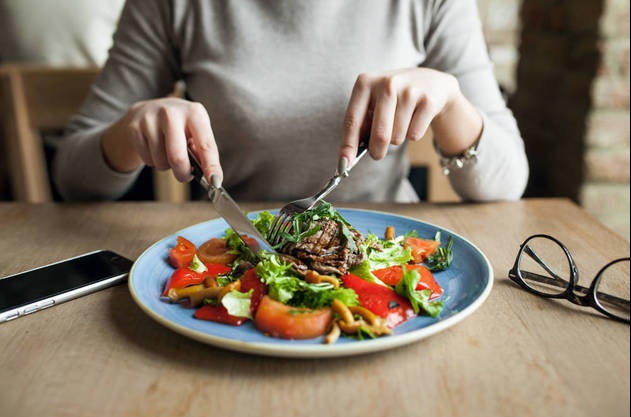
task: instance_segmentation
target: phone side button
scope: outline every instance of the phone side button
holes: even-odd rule
[[[41,310],[52,306],[55,304],[55,300],[48,300],[39,304],[39,310]]]
[[[5,318],[1,321],[9,321],[18,318],[20,315],[19,311],[16,311],[9,315],[4,317]]]
[[[51,306],[54,305],[55,300],[46,300],[48,301],[41,302],[25,308],[22,313],[24,315],[30,314],[34,312]]]

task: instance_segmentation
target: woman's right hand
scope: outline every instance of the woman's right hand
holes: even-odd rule
[[[159,170],[172,170],[178,181],[185,182],[192,180],[191,169],[187,148],[191,149],[201,166],[207,179],[216,174],[223,178],[217,147],[207,111],[202,104],[188,101],[178,98],[162,98],[135,103],[128,111],[127,114],[105,131],[102,138],[102,150],[105,158],[113,170],[120,172],[132,172],[144,164],[154,167]]]

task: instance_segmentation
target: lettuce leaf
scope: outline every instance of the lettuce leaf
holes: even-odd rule
[[[371,270],[383,269],[395,265],[405,265],[412,259],[411,248],[403,246],[404,236],[400,236],[392,240],[382,240],[373,234],[368,234],[365,240],[363,250],[365,251]]]
[[[333,284],[327,283],[311,284],[296,276],[294,272],[291,264],[283,261],[277,255],[271,254],[265,254],[257,265],[256,268],[257,275],[268,285],[268,295],[272,298],[285,304],[297,307],[304,307],[314,309],[320,308],[331,305],[333,299],[338,299],[347,305],[358,305],[359,303],[357,295],[354,290],[345,288],[334,288]]]
[[[252,289],[245,293],[234,290],[229,292],[222,297],[221,303],[226,309],[229,314],[236,317],[244,317],[252,319],[250,305],[251,307],[251,297],[254,290]]]
[[[422,308],[430,317],[437,317],[443,309],[443,304],[441,300],[430,301],[429,298],[431,295],[431,290],[427,289],[418,291],[416,288],[420,280],[420,276],[419,272],[413,269],[408,270],[404,265],[402,278],[396,286],[395,291],[400,295],[407,298],[410,302],[415,313],[418,314]]]

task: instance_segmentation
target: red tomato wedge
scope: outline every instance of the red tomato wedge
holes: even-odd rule
[[[320,309],[311,309],[288,306],[265,295],[261,300],[255,315],[254,322],[255,326],[262,332],[273,337],[287,339],[311,339],[325,334],[332,318],[332,310],[328,307]]]
[[[406,298],[399,295],[389,287],[367,281],[359,277],[352,274],[347,274],[341,277],[345,287],[353,289],[357,293],[361,305],[386,320],[388,326],[392,328],[412,317],[416,316],[410,303]]]
[[[405,247],[410,247],[414,263],[419,264],[425,261],[427,257],[431,256],[440,245],[440,241],[424,239],[413,237],[406,237],[404,243]]]
[[[227,310],[223,305],[216,306],[212,305],[205,305],[195,310],[194,317],[201,320],[205,320],[217,322],[231,325],[238,326],[244,323],[248,319],[244,317],[238,317],[230,315]]]
[[[175,268],[179,268],[186,267],[190,264],[197,250],[196,246],[192,242],[181,236],[176,237],[177,244],[169,250],[169,264]]]
[[[407,270],[414,269],[420,273],[420,280],[415,290],[421,290],[430,289],[431,291],[430,300],[440,297],[443,293],[443,289],[435,279],[431,271],[424,266],[420,265],[406,265]],[[398,265],[373,271],[371,272],[383,282],[391,286],[396,286],[402,277],[403,273],[402,267]]]
[[[251,298],[251,313],[253,317],[257,309],[263,296],[267,293],[267,285],[261,281],[259,277],[256,274],[256,268],[252,268],[245,272],[241,279],[241,284],[240,291],[246,293],[251,289],[253,290]]]
[[[235,254],[228,253],[229,250],[226,244],[226,240],[222,238],[212,238],[200,245],[197,251],[197,256],[203,263],[228,264],[232,263],[236,259],[237,255]]]

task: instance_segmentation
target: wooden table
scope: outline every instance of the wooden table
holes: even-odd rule
[[[590,309],[575,307],[567,302],[545,300],[527,293],[506,278],[522,240],[533,233],[543,232],[556,236],[570,248],[584,280],[589,280],[607,260],[629,255],[629,242],[608,229],[567,199],[537,199],[508,203],[480,204],[352,205],[411,216],[452,230],[476,244],[488,257],[494,269],[494,287],[487,301],[464,321],[427,339],[388,351],[334,359],[288,359],[264,357],[223,350],[186,338],[158,324],[139,309],[124,284],[0,325],[0,416],[13,416],[371,416],[629,416],[630,406],[629,326],[609,320]],[[62,204],[29,205],[14,203],[0,203],[0,272],[2,276],[99,248],[109,248],[135,259],[154,242],[185,227],[217,216],[206,202],[182,204],[148,203]],[[249,210],[279,207],[271,204],[243,205]]]

